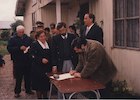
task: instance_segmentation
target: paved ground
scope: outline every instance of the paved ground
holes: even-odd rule
[[[10,59],[10,56],[8,55],[7,54],[4,58],[6,62],[6,65],[2,68],[0,68],[0,100],[3,99],[15,99],[14,96],[14,92],[15,80],[13,79],[12,70],[12,63]],[[20,99],[35,99],[36,97],[35,93],[34,95],[29,95],[25,94],[24,88],[22,88],[21,96]]]
[[[12,63],[10,59],[10,56],[8,55],[7,54],[4,58],[4,59],[6,62],[5,66],[2,68],[0,66],[0,100],[11,99],[16,99],[14,96],[14,92],[15,80],[13,77],[12,68]],[[17,99],[36,99],[36,97],[37,99],[36,94],[32,95],[28,95],[26,94],[23,86],[22,87],[21,97]],[[85,99],[85,97],[84,97],[80,94],[79,93],[76,97],[79,99]],[[57,94],[53,94],[51,98],[53,99],[57,99]],[[25,84],[21,84],[23,85]]]

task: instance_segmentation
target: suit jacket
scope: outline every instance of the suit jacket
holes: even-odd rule
[[[53,51],[52,56],[52,62],[53,66],[57,66],[58,67],[58,71],[62,71],[63,64],[64,58],[64,48],[63,37],[62,39],[61,35],[57,35],[53,37],[52,40],[52,53]],[[74,34],[72,34],[68,33],[68,38],[67,36],[69,46],[70,48],[69,47],[70,51],[70,57],[74,66],[75,68],[76,66],[78,61],[78,57],[74,50],[72,49],[71,45],[72,41],[76,38]]]
[[[98,42],[93,40],[88,40],[87,44],[87,48],[84,53],[80,54],[79,57],[79,62],[77,68],[76,66],[76,71],[80,72],[81,73],[81,77],[84,78],[89,78],[101,83],[104,84],[108,83],[115,75],[117,71],[116,67],[115,66],[110,58],[106,52],[104,48],[101,44],[101,43]]]
[[[29,53],[25,53],[21,50],[20,49],[21,46],[26,46],[27,47],[31,45],[32,41],[32,39],[26,35],[25,34],[21,37],[16,36],[18,35],[13,36],[8,42],[8,44],[7,48],[9,52],[12,56],[12,58],[13,62],[17,65],[24,66],[25,65],[29,65],[30,63]]]
[[[81,36],[85,37],[87,39],[95,40],[103,44],[103,31],[102,30],[98,25],[94,24],[88,32],[87,35],[85,35],[86,31],[86,26],[81,29]]]

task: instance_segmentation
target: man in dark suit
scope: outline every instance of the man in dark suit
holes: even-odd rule
[[[92,14],[85,14],[84,19],[85,26],[82,28],[80,34],[81,32],[81,36],[85,37],[87,39],[95,40],[103,44],[103,32],[101,28],[95,23],[95,16]]]
[[[59,24],[58,22],[57,29],[57,30],[61,33],[57,35],[52,38],[53,55],[53,61],[52,59],[53,65],[53,67],[57,66],[58,71],[64,72],[68,72],[72,69],[76,67],[78,59],[77,61],[77,55],[71,47],[71,44],[73,40],[74,39],[76,38],[74,34],[67,33],[67,31],[66,24],[64,22],[60,22]]]
[[[31,64],[29,55],[28,50],[30,46],[31,42],[32,44],[32,39],[26,35],[24,33],[24,27],[20,25],[16,27],[17,34],[14,36],[9,40],[7,48],[9,52],[12,56],[13,63],[14,63],[16,83],[15,88],[15,97],[19,97],[21,95],[19,95],[21,91],[21,85],[23,77],[24,77],[25,85],[26,93],[29,94],[33,94],[32,90],[31,92],[30,83],[30,76]]]

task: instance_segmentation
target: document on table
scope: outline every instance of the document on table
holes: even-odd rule
[[[60,74],[58,79],[55,80],[63,80],[71,78],[74,78],[74,76],[73,76],[69,73],[63,73],[65,74]],[[50,78],[55,79],[53,76],[50,76]]]

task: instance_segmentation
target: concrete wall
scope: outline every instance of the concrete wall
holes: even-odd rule
[[[27,0],[25,10],[24,19],[25,31],[29,36],[29,34],[32,29],[32,13],[34,13],[35,11],[36,21],[42,21],[41,13],[41,9],[39,5],[39,3],[37,3],[34,5],[32,4],[32,0]]]
[[[29,35],[29,34],[32,29],[32,1],[30,0],[28,0],[26,4],[24,18],[25,32],[25,33]]]
[[[72,0],[72,1],[68,6],[68,13],[69,11],[68,18],[68,25],[72,25],[76,19],[79,8],[79,4],[78,0]]]
[[[48,5],[44,7],[43,7],[41,12],[42,18],[43,23],[44,21],[44,26],[47,27],[51,24],[49,23],[56,23],[56,9],[55,5]]]
[[[123,49],[115,48],[113,48],[113,0],[108,0],[106,3],[106,0],[94,0],[92,4],[93,10],[91,11],[95,14],[97,23],[102,26],[104,33],[104,42],[105,48],[108,53],[111,57],[116,66],[117,66],[118,72],[116,79],[125,80],[127,80],[129,86],[133,88],[135,92],[140,94],[140,72],[139,74],[140,66],[139,68],[140,63],[139,59],[140,55],[140,53],[139,51]],[[100,21],[103,21],[103,24],[100,23]]]
[[[65,22],[68,26],[74,23],[75,18],[76,20],[77,13],[78,11],[76,10],[78,10],[76,5],[74,6],[67,4],[62,4],[61,7],[61,15],[62,13],[61,17],[63,18],[61,18],[63,22]],[[50,25],[51,22],[56,23],[56,5],[54,4],[49,4],[47,5],[43,7],[42,7],[41,11],[42,15],[41,14],[42,18],[43,23],[44,21],[45,27],[46,27]]]

